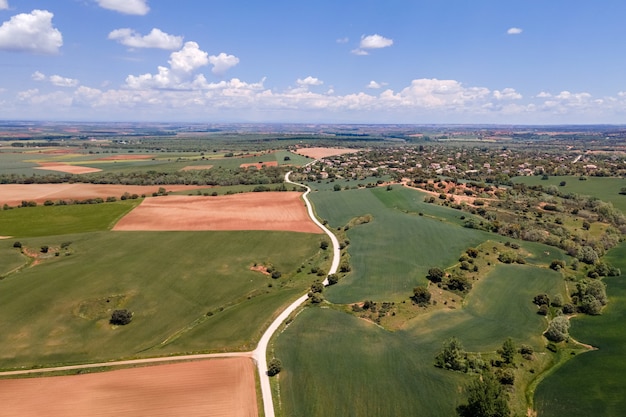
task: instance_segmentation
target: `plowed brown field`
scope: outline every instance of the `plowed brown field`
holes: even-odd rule
[[[329,156],[340,155],[350,153],[355,153],[359,151],[359,149],[339,148],[330,148],[314,147],[309,148],[301,148],[296,151],[296,153],[312,158],[317,159]]]
[[[118,222],[112,230],[135,231],[148,231],[152,230],[171,231],[218,230],[275,230],[317,233],[322,233],[321,229],[310,220],[299,192],[260,192],[218,196],[165,196],[145,199],[142,203]]]
[[[158,191],[159,186],[138,186],[73,183],[75,184],[64,183],[62,184],[0,184],[0,204],[7,204],[11,206],[19,205],[24,200],[42,203],[49,199],[53,201],[67,199],[81,200],[99,197],[105,199],[110,196],[119,198],[126,192],[131,194],[148,195]],[[195,190],[203,187],[196,186],[174,185],[167,185],[163,187],[168,191]]]
[[[130,416],[163,417],[168,416],[256,417],[258,413],[255,386],[255,369],[251,358],[229,358],[119,370],[100,373],[69,376],[11,380],[0,380],[0,415],[7,417],[24,417],[37,416],[56,417],[93,416],[104,417]]]

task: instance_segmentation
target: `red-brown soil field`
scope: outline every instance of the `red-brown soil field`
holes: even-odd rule
[[[147,198],[137,207],[118,222],[112,230],[127,231],[148,231],[152,230],[169,231],[224,230],[273,230],[315,233],[322,233],[321,229],[310,220],[299,192],[260,192],[218,196],[166,196]]]
[[[5,380],[0,380],[0,415],[7,417],[66,417],[107,416],[162,417],[168,416],[256,417],[258,413],[255,385],[255,368],[250,358],[227,358],[118,370],[100,373],[54,377]]]
[[[249,163],[245,163],[240,165],[241,169],[242,168],[254,167],[260,170],[264,166],[269,166],[267,167],[274,166],[272,167],[278,166],[278,162],[276,161],[267,161],[269,162]]]
[[[207,170],[212,168],[214,166],[212,165],[189,165],[191,166],[187,166],[181,169],[181,171],[201,170]]]
[[[317,159],[329,156],[340,155],[350,153],[355,153],[359,151],[359,149],[339,148],[332,148],[314,147],[309,148],[300,148],[296,150],[296,153],[312,158]]]
[[[104,199],[111,196],[119,199],[126,191],[131,194],[146,195],[150,195],[154,192],[158,192],[159,186],[137,186],[76,183],[72,184],[68,183],[61,184],[0,184],[0,205],[7,204],[10,206],[20,205],[23,200],[42,203],[49,199],[53,201],[66,199],[81,200],[100,197]],[[163,187],[168,191],[172,191],[195,190],[203,187],[197,186],[175,185],[167,185]]]

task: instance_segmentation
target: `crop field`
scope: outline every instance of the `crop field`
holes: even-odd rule
[[[415,286],[426,282],[425,276],[430,267],[442,267],[453,264],[462,252],[469,247],[477,245],[488,238],[486,233],[459,227],[461,212],[423,203],[423,193],[397,186],[391,192],[381,188],[313,193],[311,198],[320,217],[328,220],[333,228],[346,225],[350,219],[369,214],[374,218],[371,222],[353,227],[346,233],[351,242],[348,248],[352,269],[352,273],[328,291],[328,300],[339,303],[349,303],[367,299],[383,301],[407,298]]]
[[[0,342],[4,347],[0,357],[3,368],[100,361],[118,358],[156,356],[172,352],[240,350],[249,350],[274,313],[296,290],[302,292],[313,280],[305,275],[297,277],[295,271],[304,260],[314,257],[319,250],[319,236],[305,233],[243,231],[239,232],[102,232],[20,239],[26,251],[36,252],[44,245],[61,254],[37,258],[38,262],[0,281],[0,315],[20,319],[0,321]],[[132,324],[116,328],[109,325],[108,320],[114,308],[127,308],[134,312]],[[279,280],[250,269],[255,263],[273,266],[284,275]],[[11,257],[14,239],[0,240],[2,258]],[[241,329],[232,331],[244,323]]]
[[[125,214],[129,212],[139,204],[141,200],[127,200],[114,202],[97,204],[88,204],[57,206],[43,206],[18,208],[0,211],[0,235],[22,238],[27,237],[48,236],[86,232],[91,232],[108,230]]]
[[[387,416],[414,415],[439,417],[454,415],[454,407],[462,401],[460,390],[471,378],[465,375],[441,370],[433,366],[435,356],[444,340],[455,336],[472,352],[494,351],[509,335],[518,343],[529,343],[539,350],[544,346],[540,336],[546,324],[545,318],[536,315],[536,307],[531,303],[533,294],[543,292],[554,293],[563,291],[563,284],[559,274],[535,266],[502,266],[496,268],[475,286],[475,294],[467,298],[465,308],[439,310],[414,319],[405,330],[389,332],[361,319],[331,309],[309,308],[276,339],[276,355],[281,357],[285,369],[280,375],[280,399],[285,416],[355,416],[366,415]]]
[[[626,195],[619,194],[620,190],[626,186],[626,180],[622,178],[606,177],[585,177],[587,180],[580,180],[580,177],[570,176],[551,176],[546,180],[542,180],[540,176],[528,176],[526,177],[516,177],[511,180],[516,183],[523,183],[529,185],[542,185],[544,188],[551,185],[557,186],[560,192],[565,193],[572,193],[592,196],[606,202],[611,202],[613,206],[626,213]],[[565,186],[558,186],[563,181],[567,182]]]
[[[612,417],[623,416],[626,409],[626,398],[623,394],[626,390],[626,362],[623,358],[626,354],[626,335],[624,331],[624,322],[626,318],[626,282],[623,277],[606,278],[609,304],[601,316],[584,316],[573,319],[570,332],[576,339],[592,345],[598,349],[579,356],[563,365],[541,383],[536,393],[536,405],[540,416],[551,417],[563,416],[582,417],[594,415]],[[626,271],[626,243],[622,244],[607,254],[607,261]]]

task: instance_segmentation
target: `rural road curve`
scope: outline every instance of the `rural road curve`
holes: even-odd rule
[[[239,352],[208,354],[199,354],[179,356],[150,358],[120,361],[65,366],[34,369],[29,369],[0,372],[0,376],[14,376],[28,374],[108,367],[181,361],[190,360],[211,359],[225,357],[250,357],[256,362],[260,379],[265,417],[275,417],[273,401],[269,376],[267,374],[267,347],[272,336],[289,315],[308,299],[308,295],[304,294],[287,307],[270,325],[261,338],[256,349],[251,352]],[[338,269],[341,255],[338,240],[334,234],[329,230],[316,218],[308,197],[311,190],[308,186],[294,182],[289,179],[290,171],[285,176],[285,182],[301,186],[307,189],[303,196],[309,215],[313,222],[321,228],[332,241],[333,257],[328,275],[336,273]],[[328,286],[328,277],[323,282],[324,286]]]
[[[265,417],[275,417],[273,401],[269,376],[267,374],[267,347],[272,336],[289,315],[308,299],[308,295],[304,294],[285,309],[270,325],[261,338],[257,347],[253,352],[253,357],[257,364],[260,379],[264,410]],[[302,195],[310,217],[314,223],[320,227],[331,239],[333,250],[333,258],[328,275],[336,273],[340,262],[340,254],[339,243],[335,235],[316,219],[312,206],[308,199],[308,195],[311,191],[310,187],[294,182],[289,179],[291,171],[285,174],[285,182],[301,186],[308,190]],[[329,284],[327,277],[323,282],[325,286]]]

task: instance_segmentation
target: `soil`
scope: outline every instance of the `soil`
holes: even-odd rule
[[[20,205],[22,201],[34,201],[41,204],[47,200],[57,201],[58,200],[84,200],[90,198],[99,198],[115,197],[119,199],[126,191],[131,194],[146,195],[151,195],[155,192],[158,192],[159,186],[134,186],[122,185],[70,183],[65,183],[61,184],[0,184],[0,205],[7,204],[10,206],[15,206]],[[163,187],[169,192],[200,189],[205,187],[197,186],[175,185],[168,185]]]
[[[101,169],[68,164],[62,163],[52,162],[54,163],[39,163],[40,167],[37,167],[34,169],[55,171],[73,174],[81,174],[99,172],[101,171]]]
[[[269,162],[249,163],[245,163],[240,165],[241,169],[242,168],[254,167],[260,170],[263,166],[269,166],[267,167],[274,166],[278,166],[278,162],[276,161],[267,161]]]
[[[187,166],[181,169],[181,171],[200,170],[207,170],[212,168],[214,166],[212,165],[189,165],[191,166]]]
[[[360,151],[360,149],[340,148],[331,148],[315,147],[310,148],[299,148],[296,153],[315,159],[323,158],[323,157],[339,155],[350,153],[355,153]]]
[[[272,230],[314,233],[322,233],[321,229],[311,221],[301,198],[301,192],[260,192],[218,196],[167,196],[147,198],[137,207],[118,222],[113,229],[119,231],[187,231],[210,230]]]
[[[227,358],[118,370],[100,373],[55,377],[0,380],[0,402],[2,406],[1,415],[7,417],[47,416],[52,417],[97,416],[142,416],[161,417],[170,416],[257,417],[258,413],[255,385],[255,368],[250,358]]]

